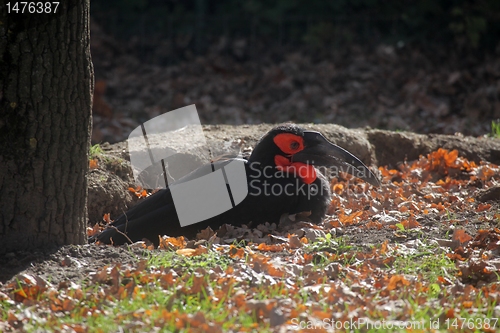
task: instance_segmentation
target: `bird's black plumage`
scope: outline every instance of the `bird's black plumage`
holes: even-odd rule
[[[348,152],[329,142],[318,132],[306,131],[292,123],[275,127],[260,139],[245,164],[248,188],[248,194],[242,202],[226,212],[204,221],[181,228],[174,204],[170,188],[161,190],[142,201],[112,222],[110,226],[97,235],[91,238],[91,241],[98,240],[103,243],[123,244],[130,240],[134,242],[146,238],[158,245],[158,235],[181,236],[193,237],[201,230],[209,226],[215,230],[225,223],[237,226],[251,222],[255,224],[279,221],[280,216],[285,213],[292,214],[303,212],[311,212],[309,219],[318,224],[325,215],[330,202],[330,187],[325,177],[314,168],[318,166],[350,166],[344,170],[350,172],[374,185],[378,185],[378,181],[362,162]],[[176,182],[185,182],[204,174],[199,168]],[[221,160],[213,163],[217,169],[229,161]]]

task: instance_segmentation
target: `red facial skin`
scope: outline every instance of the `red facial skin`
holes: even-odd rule
[[[275,163],[278,170],[282,170],[288,173],[292,173],[301,178],[304,183],[310,184],[316,180],[317,176],[315,166],[300,162],[291,162],[289,158],[281,155],[275,155]],[[302,137],[289,133],[283,133],[276,135],[273,140],[276,145],[287,155],[292,155],[304,149],[304,143]]]
[[[299,136],[289,133],[282,133],[275,136],[273,140],[276,145],[286,154],[292,155],[304,149],[304,145],[303,138]]]

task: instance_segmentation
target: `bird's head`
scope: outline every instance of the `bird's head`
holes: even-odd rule
[[[275,127],[265,135],[261,139],[255,147],[249,159],[250,163],[258,162],[265,166],[273,166],[281,170],[290,172],[294,172],[306,183],[311,183],[316,180],[316,172],[315,167],[335,168],[338,171],[346,172],[359,178],[364,180],[372,185],[379,186],[380,184],[376,176],[355,156],[346,150],[328,141],[320,132],[305,130],[293,124],[285,124]]]

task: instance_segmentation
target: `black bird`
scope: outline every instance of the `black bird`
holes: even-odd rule
[[[145,238],[158,245],[159,240],[158,235],[180,236],[193,237],[201,230],[209,226],[214,230],[226,223],[238,226],[247,223],[257,224],[266,222],[278,222],[283,213],[293,214],[303,212],[310,212],[309,219],[318,224],[324,217],[330,203],[330,186],[324,175],[318,171],[318,167],[328,167],[347,172],[378,187],[379,182],[375,175],[356,157],[342,148],[331,143],[319,132],[305,130],[293,124],[283,124],[275,127],[261,138],[248,159],[244,161],[248,187],[248,194],[242,202],[222,214],[195,224],[181,227],[169,186],[161,190],[137,204],[113,222],[102,232],[92,237],[90,241],[98,240],[103,243],[119,245],[131,241],[135,242]],[[181,183],[206,174],[206,165],[175,182]],[[216,169],[228,163],[228,161],[221,160],[212,163]]]

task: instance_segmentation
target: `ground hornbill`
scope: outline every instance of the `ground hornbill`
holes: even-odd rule
[[[248,188],[248,194],[240,204],[219,215],[198,223],[183,227],[180,226],[178,216],[174,205],[170,188],[163,189],[140,202],[122,215],[103,231],[90,239],[93,241],[98,240],[103,243],[123,244],[130,240],[135,242],[146,238],[157,245],[159,241],[158,235],[181,236],[192,237],[201,230],[209,226],[214,230],[226,223],[237,226],[251,222],[253,225],[266,222],[278,222],[283,213],[293,214],[303,212],[310,212],[309,219],[318,224],[325,215],[330,202],[330,186],[324,175],[317,168],[321,167],[328,171],[335,168],[353,175],[377,186],[379,181],[360,160],[344,149],[331,143],[319,132],[305,130],[293,124],[283,124],[275,127],[260,139],[245,164]],[[197,176],[195,171],[177,181],[182,182]],[[227,163],[222,160],[214,163]]]

